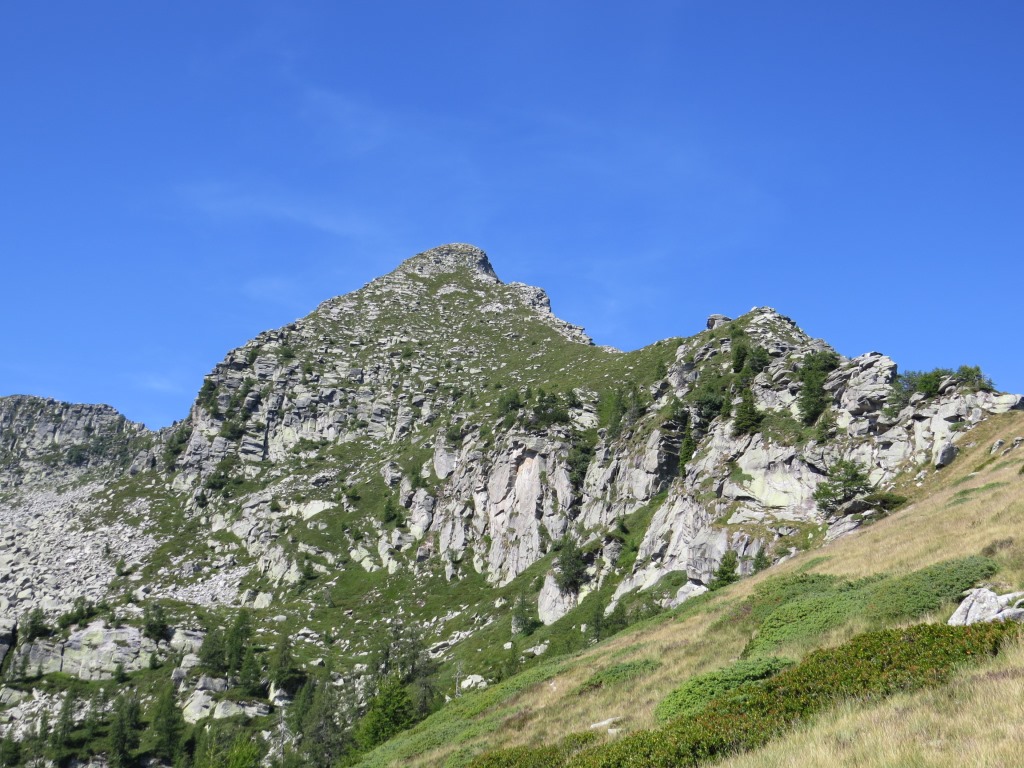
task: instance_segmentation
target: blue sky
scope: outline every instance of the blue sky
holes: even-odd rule
[[[628,349],[702,329],[707,313],[739,314],[756,305],[772,305],[847,355],[883,350],[908,370],[979,363],[1004,390],[1024,391],[1024,355],[1020,354],[1024,229],[1024,4],[1018,0],[859,2],[406,2],[72,2],[6,3],[0,25],[0,256],[0,394],[28,393],[81,402],[105,402],[154,428],[185,416],[203,377],[228,350],[390,270],[407,256],[445,242],[471,242],[487,250],[501,278],[545,286],[559,315],[587,328],[596,341]]]

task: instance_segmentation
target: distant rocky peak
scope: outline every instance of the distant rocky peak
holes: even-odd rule
[[[447,273],[461,273],[468,272],[473,275],[483,277],[495,282],[500,282],[485,252],[476,246],[462,243],[451,243],[434,248],[411,257],[401,264],[396,272],[408,274],[412,273],[427,277]]]

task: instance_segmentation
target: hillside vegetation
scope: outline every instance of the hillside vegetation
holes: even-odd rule
[[[501,281],[481,249],[452,243],[415,255],[390,273],[228,353],[202,380],[189,413],[169,428],[152,433],[106,406],[76,405],[26,395],[0,399],[0,763],[17,766],[94,760],[117,766],[402,766],[672,764],[770,748],[765,739],[790,738],[837,710],[951,685],[963,661],[985,662],[1015,646],[1011,630],[919,628],[946,620],[965,590],[983,583],[1008,593],[1024,579],[1020,518],[1024,396],[1000,393],[976,366],[906,372],[878,351],[847,358],[769,306],[733,318],[712,314],[699,332],[627,352],[595,346],[583,330],[556,317],[542,289]],[[883,669],[856,660],[867,656],[890,660]],[[827,681],[829,666],[851,673]]]
[[[656,757],[639,755],[637,744],[621,733],[650,731],[641,744],[676,742],[680,737],[656,717],[659,707],[690,680],[742,665],[743,659],[765,653],[798,661],[824,648],[833,650],[815,662],[836,673],[860,658],[879,659],[877,643],[891,637],[903,642],[905,635],[862,635],[886,626],[942,625],[953,611],[962,590],[984,581],[1002,592],[1024,589],[1024,454],[992,457],[991,447],[1000,438],[1009,446],[1024,430],[1024,416],[1011,414],[993,419],[971,434],[971,446],[950,470],[919,485],[910,479],[899,487],[913,499],[903,510],[823,549],[804,553],[773,569],[693,601],[582,652],[551,661],[483,693],[468,696],[373,753],[362,765],[530,766],[535,765],[656,765]],[[1024,648],[1011,627],[998,631],[999,655],[991,655],[988,637],[971,654],[957,651],[936,661],[934,677],[898,681],[879,688],[844,691],[830,676],[826,682],[835,697],[768,731],[777,737],[768,744],[738,740],[726,750],[755,750],[720,763],[727,766],[906,765],[1014,765],[1024,723],[1021,693],[1024,685]],[[747,698],[743,712],[765,705]],[[764,637],[766,618],[774,635],[770,644]],[[924,666],[914,658],[915,675]],[[614,719],[599,729],[590,726]],[[765,733],[761,720],[755,731]]]

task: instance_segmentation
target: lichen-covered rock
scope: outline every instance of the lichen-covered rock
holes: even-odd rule
[[[965,626],[977,623],[989,623],[995,621],[1024,621],[1024,592],[1016,592],[1000,596],[986,588],[972,589],[948,621],[950,626]]]

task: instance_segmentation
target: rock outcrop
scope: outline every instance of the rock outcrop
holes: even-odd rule
[[[823,509],[815,494],[840,462],[861,467],[871,487],[884,492],[902,472],[946,472],[973,427],[988,416],[1024,407],[1021,396],[993,393],[949,379],[930,398],[919,392],[895,408],[896,362],[875,351],[847,360],[770,307],[757,308],[735,319],[712,314],[703,332],[627,354],[595,346],[583,330],[556,317],[542,289],[501,281],[482,250],[456,243],[420,254],[354,293],[328,300],[307,316],[229,352],[206,377],[187,418],[154,434],[104,406],[78,406],[27,397],[0,398],[0,648],[22,666],[94,680],[147,666],[151,655],[194,651],[194,642],[152,643],[135,627],[145,608],[161,601],[205,608],[198,614],[225,617],[243,605],[252,610],[264,632],[303,626],[293,637],[310,658],[345,658],[352,690],[364,690],[373,637],[409,623],[422,628],[432,657],[444,661],[460,643],[506,615],[514,601],[481,596],[514,583],[545,625],[560,620],[593,590],[614,594],[608,612],[633,592],[654,589],[661,605],[675,605],[704,591],[729,550],[738,554],[740,574],[751,573],[758,552],[770,562],[832,541],[887,513],[860,492]],[[128,626],[87,625],[62,639],[25,641],[12,651],[14,619],[40,607],[50,620],[69,610],[76,600],[114,602]],[[234,702],[213,678],[197,680],[191,659],[172,673],[187,718],[258,716],[263,704]],[[560,547],[571,540],[582,558],[579,590],[559,590]],[[429,590],[449,590],[465,601],[429,616]],[[818,379],[806,376],[809,360],[830,363]],[[806,415],[807,394],[815,395],[820,411]],[[992,601],[976,597],[976,614]]]
[[[972,589],[948,621],[950,626],[965,626],[977,623],[1003,622],[1008,621],[1024,622],[1024,592],[1009,593],[1001,596],[986,588]]]

